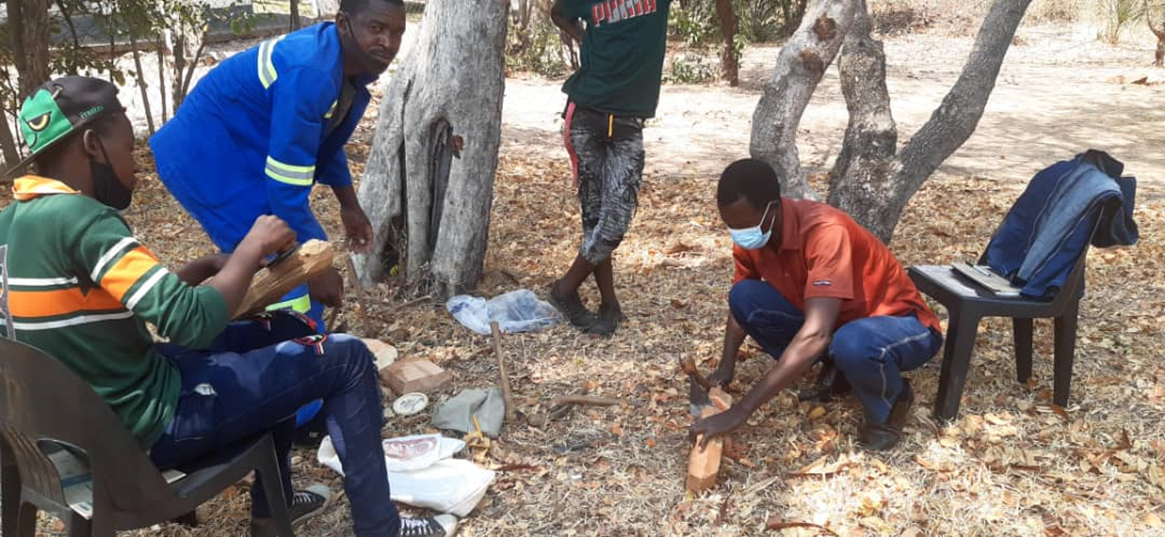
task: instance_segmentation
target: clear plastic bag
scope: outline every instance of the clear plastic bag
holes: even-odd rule
[[[532,291],[523,289],[503,294],[488,300],[468,295],[460,295],[450,298],[447,304],[447,309],[458,322],[481,335],[490,335],[490,321],[497,322],[502,333],[511,333],[536,331],[557,323],[560,319],[560,315],[552,305],[539,299]]]

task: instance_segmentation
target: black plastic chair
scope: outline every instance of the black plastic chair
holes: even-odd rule
[[[30,346],[0,338],[0,500],[2,504],[2,537],[33,537],[38,509],[52,513],[66,524],[69,536],[114,537],[115,531],[142,528],[185,516],[255,470],[272,505],[272,513],[282,536],[293,536],[273,440],[269,433],[225,451],[212,459],[184,468],[185,476],[169,481],[154,465],[112,409],[80,378],[58,361]],[[91,479],[90,517],[71,507],[65,491]],[[88,469],[88,474],[62,482],[62,471],[53,461],[65,454]],[[78,498],[70,497],[75,506]]]
[[[1077,329],[1079,302],[1084,293],[1085,267],[1090,239],[1074,265],[1065,283],[1052,298],[1044,300],[999,296],[958,272],[948,265],[908,267],[907,272],[921,292],[932,297],[948,309],[949,319],[937,397],[933,414],[940,419],[949,420],[957,417],[980,320],[984,317],[1011,317],[1013,321],[1017,378],[1020,383],[1026,383],[1031,376],[1033,352],[1033,318],[1054,318],[1054,378],[1053,403],[1066,407],[1069,397]],[[986,252],[978,262],[985,263]]]

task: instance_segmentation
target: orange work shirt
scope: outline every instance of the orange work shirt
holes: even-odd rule
[[[779,246],[773,247],[772,242],[759,250],[747,250],[735,245],[733,251],[735,266],[734,284],[745,279],[763,280],[773,286],[795,307],[804,312],[806,299],[817,297],[837,298],[843,301],[835,329],[853,320],[878,316],[905,316],[913,314],[927,327],[940,330],[938,318],[929,308],[899,262],[884,244],[844,212],[820,202],[781,198],[782,226]]]

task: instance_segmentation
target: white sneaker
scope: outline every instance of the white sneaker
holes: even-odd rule
[[[401,526],[397,537],[451,537],[454,533],[458,523],[457,518],[451,515],[444,514],[433,517],[415,518],[401,517]]]

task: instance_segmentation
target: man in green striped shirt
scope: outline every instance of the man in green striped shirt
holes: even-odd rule
[[[391,502],[380,432],[384,420],[373,356],[359,339],[343,335],[315,336],[308,323],[291,313],[270,313],[255,321],[230,323],[263,259],[294,245],[295,233],[278,217],[261,215],[231,256],[206,256],[171,273],[134,235],[118,211],[128,207],[135,184],[134,133],[111,83],[89,77],[65,77],[45,84],[23,104],[18,120],[31,156],[19,166],[34,163],[37,173],[14,181],[15,201],[0,213],[0,335],[34,346],[67,365],[105,399],[159,467],[170,468],[194,463],[257,433],[273,431],[280,455],[283,483],[294,519],[303,520],[323,510],[328,499],[325,491],[291,491],[288,459],[297,408],[310,401],[324,399],[330,431],[347,474],[345,486],[352,505],[356,536],[397,536],[402,526],[431,528],[430,535],[444,535],[448,520],[401,520]],[[275,535],[261,486],[252,487],[252,536]],[[151,323],[170,343],[156,346],[145,323]]]

